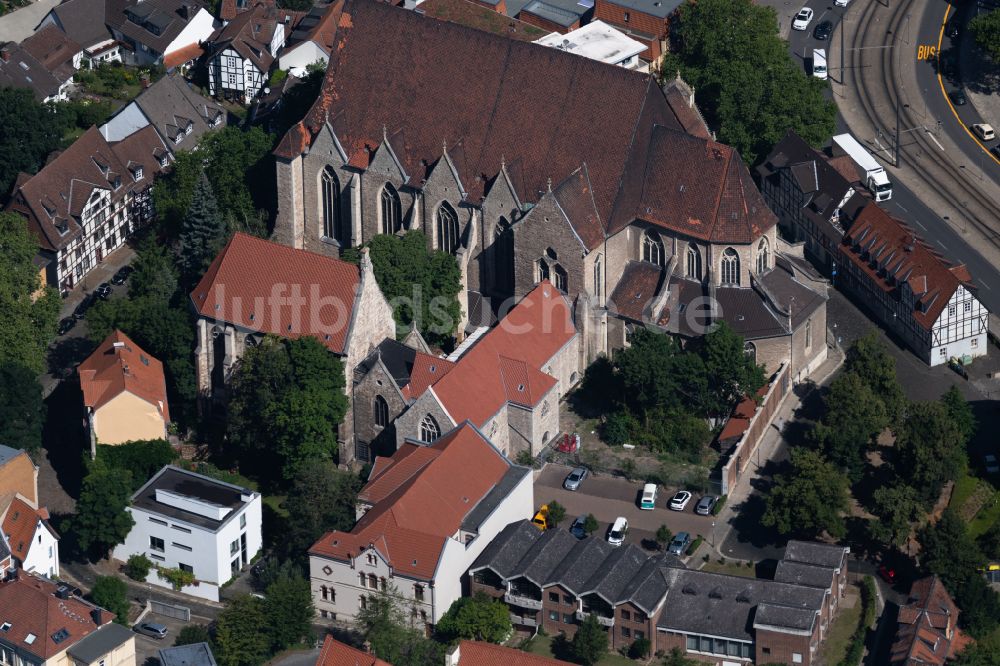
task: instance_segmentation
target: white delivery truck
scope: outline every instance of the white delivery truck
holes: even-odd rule
[[[861,170],[864,175],[862,181],[878,202],[889,200],[892,195],[892,187],[884,168],[865,147],[850,134],[845,133],[833,137],[833,156],[848,155]]]
[[[825,49],[813,49],[812,71],[812,75],[822,80],[827,80],[828,76],[827,65],[827,58]]]

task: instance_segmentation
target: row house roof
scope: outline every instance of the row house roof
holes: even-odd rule
[[[906,224],[890,215],[876,204],[867,205],[845,234],[843,255],[883,291],[889,292],[906,284],[914,296],[913,319],[925,330],[931,329],[952,296],[961,285],[973,293],[976,289],[965,265],[953,265],[941,256]]]
[[[21,44],[10,42],[0,45],[0,86],[30,89],[37,101],[43,101],[58,94],[60,88],[72,74],[71,70],[67,77],[62,68],[48,66]]]
[[[110,145],[96,127],[92,126],[63,152],[53,154],[47,164],[35,175],[19,174],[9,208],[26,215],[41,247],[51,250],[61,249],[82,233],[82,212],[97,190],[107,190],[113,203],[134,192],[144,190],[152,183],[153,176],[161,170],[159,156],[167,156],[167,148],[152,128],[146,128],[124,140]]]
[[[467,518],[480,504],[501,501],[491,490],[507,478],[516,477],[518,482],[530,473],[529,469],[512,465],[472,424],[464,423],[428,446],[406,442],[389,458],[378,457],[368,481],[359,494],[359,501],[371,507],[350,532],[334,531],[323,535],[310,549],[309,554],[345,561],[357,556],[367,548],[374,548],[398,573],[424,580],[433,580],[446,542],[462,529],[473,533],[480,525],[468,525]]]
[[[774,580],[746,578],[686,569],[680,560],[670,555],[649,556],[633,545],[614,547],[594,536],[578,540],[567,532],[558,530],[540,531],[526,519],[507,526],[480,555],[470,569],[470,574],[487,568],[508,582],[524,577],[542,588],[558,585],[577,596],[596,594],[613,606],[629,602],[650,615],[662,607],[657,626],[662,630],[720,636],[737,640],[753,641],[752,628],[763,627],[778,631],[811,631],[832,580],[833,569],[827,569],[827,586],[823,588]]]
[[[940,665],[951,659],[969,643],[969,639],[957,626],[960,612],[938,576],[930,576],[915,582],[905,603],[900,605],[897,621],[897,631],[890,653],[891,665],[896,666],[917,666]]]
[[[146,45],[160,54],[165,54],[167,47],[174,42],[188,24],[204,6],[200,0],[107,0],[106,19],[107,25],[138,43]]]
[[[304,121],[288,131],[274,152],[282,160],[306,153],[315,135],[328,124],[344,149],[350,165],[363,170],[379,147],[387,142],[408,178],[407,186],[418,188],[443,155],[451,161],[469,205],[478,206],[503,167],[521,202],[537,202],[550,188],[549,183],[561,183],[585,166],[587,188],[598,233],[589,232],[594,221],[581,222],[589,231],[580,235],[590,250],[609,232],[620,230],[649,208],[652,221],[680,233],[694,233],[700,237],[742,242],[776,223],[752,183],[744,163],[733,150],[702,137],[688,137],[677,114],[653,77],[546,47],[431,18],[386,4],[344,0],[338,13],[335,45],[320,95]],[[679,192],[670,168],[689,175],[685,190]],[[661,190],[667,180],[669,196]]]
[[[210,320],[223,321],[251,330],[292,338],[314,336],[333,352],[344,355],[360,282],[360,268],[355,264],[279,244],[243,233],[236,233],[213,261],[191,294],[191,299],[198,314]],[[298,296],[304,297],[309,310],[304,312],[274,300]]]
[[[105,22],[106,0],[67,0],[53,7],[50,13],[58,27],[71,39],[86,49],[103,42],[111,40],[111,35]]]
[[[134,102],[165,141],[172,144],[178,136],[190,137],[189,143],[183,146],[188,147],[210,129],[224,123],[226,116],[226,110],[216,102],[195,92],[181,75],[168,74],[144,90],[135,98]],[[187,129],[190,124],[192,133],[187,134]]]
[[[160,361],[146,352],[119,330],[114,330],[78,368],[79,377],[85,405],[95,411],[126,391],[157,407],[165,421],[169,421],[169,412],[163,366]]]

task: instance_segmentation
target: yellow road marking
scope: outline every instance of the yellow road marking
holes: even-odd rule
[[[972,131],[964,124],[945,89],[940,61],[941,46],[946,25],[951,8],[951,4],[947,5],[945,14],[940,28],[937,50],[937,78],[944,98],[959,124],[980,148],[995,162],[1000,166],[1000,160],[990,152],[988,148],[982,144]]]

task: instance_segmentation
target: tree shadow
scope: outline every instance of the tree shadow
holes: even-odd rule
[[[48,360],[49,373],[54,377],[61,379],[71,378],[74,373],[76,366],[90,355],[97,346],[87,337],[70,337],[58,341],[49,349]]]
[[[754,548],[763,548],[785,543],[786,539],[773,528],[766,527],[760,523],[766,509],[766,502],[762,495],[752,494],[739,506],[732,523],[734,532],[739,542],[751,544]]]
[[[564,661],[575,663],[575,657],[573,654],[571,641],[567,639],[566,634],[560,633],[553,638],[551,642],[551,650],[555,658]]]
[[[72,498],[78,498],[85,470],[82,463],[84,455],[89,455],[89,442],[85,424],[86,417],[83,405],[83,397],[77,381],[64,381],[59,383],[45,401],[49,416],[46,420],[43,430],[43,446],[60,485]]]

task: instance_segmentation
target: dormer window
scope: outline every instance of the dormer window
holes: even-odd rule
[[[185,129],[185,134],[190,134],[193,130],[193,122],[189,122]]]
[[[120,189],[121,185],[121,178],[116,176],[112,181],[112,185],[114,190]]]
[[[168,163],[169,159],[167,154],[162,154],[158,159],[158,163],[161,168],[166,167]]]
[[[175,144],[179,144],[183,139],[185,135],[183,132],[178,132],[174,139]]]
[[[134,168],[133,172],[135,180],[141,180],[143,177],[143,169],[140,165]]]

